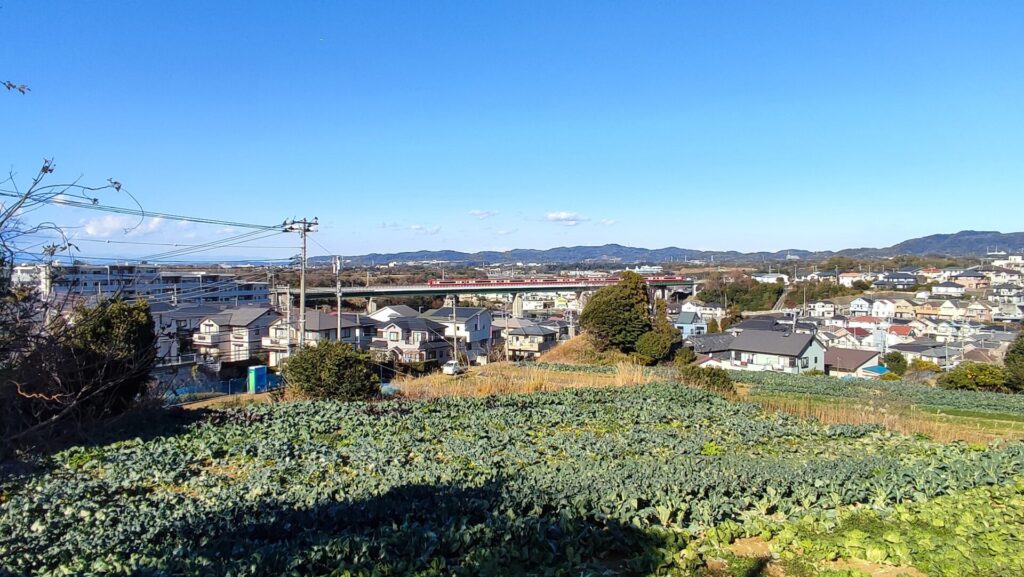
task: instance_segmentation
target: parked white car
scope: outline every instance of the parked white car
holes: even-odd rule
[[[448,375],[457,375],[466,372],[466,368],[461,365],[455,360],[448,360],[442,367],[442,373]]]

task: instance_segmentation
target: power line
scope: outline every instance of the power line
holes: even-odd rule
[[[283,225],[261,225],[198,217],[193,217],[168,213],[154,212],[137,209],[110,206],[94,203],[71,200],[64,197],[54,197],[47,199],[36,199],[41,203],[51,204],[119,214],[125,214],[143,217],[157,218],[205,224],[266,230],[271,229],[279,229]],[[22,199],[22,195],[8,192],[0,192],[0,196]]]
[[[191,247],[167,251],[139,258],[139,260],[147,260],[181,256],[188,254],[226,247],[271,237],[280,234],[285,234],[281,231],[268,232],[266,231],[250,231],[250,232],[239,235],[205,243]]]
[[[156,242],[128,241],[105,239],[96,239],[74,238],[66,238],[67,242],[73,243],[85,242],[101,244],[117,244],[141,246],[161,246],[187,248],[203,246],[202,244],[166,243]],[[239,248],[268,249],[293,249],[297,250],[298,246],[282,245],[273,246],[259,245],[239,246]],[[65,239],[57,237],[49,237],[33,235],[20,235],[19,238],[29,238],[64,242]]]

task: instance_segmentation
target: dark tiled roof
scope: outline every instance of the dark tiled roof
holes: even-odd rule
[[[699,354],[707,354],[729,350],[732,343],[735,339],[734,335],[727,333],[713,333],[708,334],[693,336],[689,338],[690,343],[692,344],[695,352]]]
[[[455,316],[457,322],[463,322],[470,319],[475,316],[482,316],[489,311],[483,308],[463,307],[455,307]],[[432,309],[424,312],[420,317],[451,322],[452,312],[452,307],[444,307],[437,309]]]
[[[747,329],[738,334],[729,349],[738,351],[794,357],[798,356],[808,348],[814,339],[813,335],[802,333],[787,333],[770,330]]]

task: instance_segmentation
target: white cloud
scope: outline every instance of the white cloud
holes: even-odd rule
[[[517,229],[500,229],[494,232],[497,234],[503,236],[511,234],[517,232]]]
[[[413,231],[414,233],[421,234],[433,235],[439,233],[441,229],[439,226],[429,227],[417,224],[409,226],[409,230]]]
[[[613,219],[601,219],[603,220],[599,220],[600,224],[607,226],[611,226],[615,224],[617,222]]]
[[[138,217],[121,215],[107,215],[82,221],[82,228],[85,235],[91,237],[106,238],[117,235],[124,235],[135,236],[153,233],[161,229],[165,221],[161,218],[145,218],[140,222]]]
[[[546,221],[559,223],[565,226],[575,226],[582,222],[586,222],[591,219],[582,216],[575,212],[562,211],[546,213]]]
[[[381,222],[378,226],[378,228],[383,229],[394,228],[398,228],[398,224],[394,222],[389,223],[385,222]]]
[[[476,209],[469,211],[469,215],[475,218],[480,219],[484,219],[496,216],[500,212],[492,210],[485,210]]]

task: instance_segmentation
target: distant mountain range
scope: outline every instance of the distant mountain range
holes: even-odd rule
[[[957,257],[982,256],[991,250],[1018,251],[1024,250],[1024,232],[1004,233],[993,231],[963,231],[952,234],[938,234],[908,240],[886,248],[856,248],[837,251],[813,251],[794,249],[771,252],[703,251],[673,247],[649,249],[610,244],[598,246],[559,247],[545,250],[517,249],[502,252],[486,251],[471,253],[450,250],[379,253],[345,257],[346,261],[358,265],[383,264],[394,262],[444,261],[472,264],[514,263],[518,262],[562,264],[579,263],[657,263],[696,260],[722,262],[749,262],[767,260],[784,260],[788,256],[808,260],[824,259],[834,256],[844,256],[856,258],[884,258],[900,255],[940,255]],[[330,257],[312,257],[313,263],[329,262]]]

